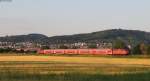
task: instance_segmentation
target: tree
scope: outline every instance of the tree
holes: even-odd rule
[[[68,49],[68,47],[64,45],[60,45],[59,49]]]
[[[132,53],[135,54],[142,54],[140,47],[140,44],[139,44],[133,48]]]
[[[147,48],[147,54],[150,54],[150,45],[148,45]]]
[[[132,51],[133,51],[133,54],[142,54],[147,55],[145,54],[150,54],[150,45],[146,44],[142,42],[143,43],[141,43],[134,47]]]
[[[3,53],[4,51],[4,49],[0,48],[0,53]]]
[[[13,52],[14,49],[10,48],[0,48],[0,53],[4,53]]]
[[[140,43],[140,49],[142,54],[147,54],[147,45],[144,44],[146,43]]]
[[[80,47],[74,46],[72,46],[72,49],[78,49]]]
[[[119,40],[116,40],[113,44],[113,48],[118,49],[125,49],[126,48],[126,44],[121,40],[117,39]]]
[[[42,49],[50,49],[50,47],[46,45],[45,45],[40,48]]]
[[[96,44],[92,44],[87,47],[93,49],[97,48],[97,45]]]

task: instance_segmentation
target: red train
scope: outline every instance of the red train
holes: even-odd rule
[[[93,55],[128,55],[129,51],[125,49],[49,49],[47,50],[41,50],[37,52],[40,54],[77,54],[88,55],[92,54]]]

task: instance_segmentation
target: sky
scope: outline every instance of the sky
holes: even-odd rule
[[[111,29],[119,29],[119,28],[123,29],[140,30],[150,32],[150,0],[16,0],[8,1],[2,0],[4,1],[0,1],[0,36],[11,35],[17,35],[35,33],[39,33],[44,34],[48,36],[64,35],[68,35],[82,33],[87,33],[104,30]]]

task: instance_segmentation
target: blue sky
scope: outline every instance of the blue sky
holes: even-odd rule
[[[86,33],[108,29],[120,28],[127,29],[138,30],[142,30],[150,32],[150,0],[12,0],[12,2],[0,2],[0,36],[9,35],[27,34],[32,33],[39,33],[44,34],[49,36],[62,35],[66,35],[82,33]]]

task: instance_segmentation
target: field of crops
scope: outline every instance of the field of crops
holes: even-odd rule
[[[150,59],[148,58],[122,58],[118,58],[112,57],[114,58],[106,57],[84,57],[74,56],[70,57],[66,56],[20,56],[6,56],[2,55],[4,56],[0,56],[0,81],[150,81],[150,76],[149,78],[150,72]]]

